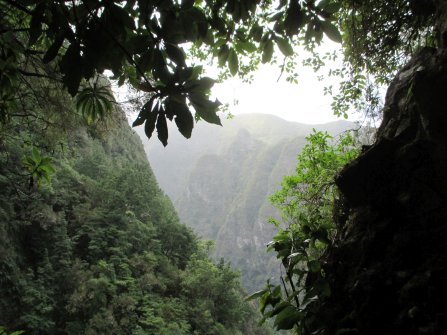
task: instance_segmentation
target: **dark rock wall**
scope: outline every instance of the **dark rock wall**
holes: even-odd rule
[[[345,198],[347,216],[337,218],[342,225],[339,239],[329,253],[325,270],[329,275],[332,295],[321,311],[321,319],[327,324],[330,333],[347,334],[447,334],[447,99],[447,51],[424,48],[398,75],[387,92],[383,121],[375,144],[364,152],[358,159],[344,169],[336,180]]]

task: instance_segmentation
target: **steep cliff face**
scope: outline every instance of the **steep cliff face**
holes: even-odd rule
[[[320,315],[329,325],[330,333],[343,328],[353,334],[443,334],[447,328],[447,310],[445,302],[447,295],[447,225],[447,104],[445,92],[447,85],[447,54],[446,50],[424,49],[398,74],[387,93],[383,120],[376,143],[342,171],[338,178],[337,183],[345,197],[349,218],[337,218],[343,222],[342,234],[330,252],[325,270],[331,283],[332,295],[329,303],[325,305]]]
[[[223,262],[216,264],[208,258],[207,252],[191,229],[180,223],[171,202],[160,189],[147,161],[141,141],[128,125],[122,112],[117,111],[115,126],[100,137],[97,125],[88,126],[79,124],[66,133],[59,129],[52,129],[60,143],[51,153],[44,145],[50,145],[36,130],[36,120],[30,120],[31,127],[13,121],[0,132],[0,331],[24,330],[28,334],[184,334],[270,334],[268,330],[258,327],[254,310],[244,302],[238,276]],[[51,184],[31,185],[29,176],[23,166],[22,160],[30,151],[29,142],[39,146],[43,156],[51,155],[54,171]]]
[[[146,150],[150,161],[161,187],[171,196],[182,221],[195,230],[199,235],[216,242],[214,257],[218,259],[222,257],[231,262],[233,266],[241,271],[243,283],[247,290],[254,291],[263,286],[268,278],[275,277],[279,267],[274,255],[265,252],[266,245],[273,237],[275,228],[268,222],[268,218],[278,214],[267,198],[278,189],[283,176],[292,173],[296,164],[296,157],[304,145],[306,136],[316,127],[336,135],[352,125],[348,122],[338,122],[316,126],[288,122],[271,115],[254,114],[237,116],[232,120],[227,120],[222,128],[202,123],[197,124],[193,138],[185,141],[173,134],[167,149],[161,148],[155,140],[146,144]]]

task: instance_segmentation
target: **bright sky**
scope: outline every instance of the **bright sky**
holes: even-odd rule
[[[213,93],[221,102],[230,104],[230,112],[235,115],[247,113],[258,113],[273,114],[289,121],[294,121],[302,123],[315,124],[328,122],[338,120],[333,114],[330,106],[332,99],[328,96],[324,96],[323,92],[324,82],[318,81],[317,76],[312,69],[305,67],[299,70],[298,84],[292,84],[285,81],[285,74],[278,80],[280,73],[279,67],[274,65],[267,65],[262,67],[257,71],[251,84],[245,83],[236,78],[232,78],[221,84],[215,86]],[[235,100],[239,103],[234,105]]]
[[[332,97],[323,95],[323,87],[329,84],[328,80],[332,80],[331,85],[337,86],[334,78],[327,78],[323,81],[318,81],[318,75],[327,74],[329,68],[322,68],[321,72],[317,74],[310,68],[301,65],[297,72],[299,73],[298,84],[287,83],[285,73],[280,78],[280,69],[278,65],[262,65],[254,75],[254,79],[251,84],[243,83],[239,78],[232,78],[221,84],[216,84],[213,90],[213,96],[217,97],[222,103],[226,103],[230,105],[229,111],[235,115],[247,113],[262,113],[275,115],[289,121],[311,124],[319,124],[339,120],[332,112],[331,107]],[[337,50],[339,45],[325,39],[325,43],[320,47],[322,52]],[[349,116],[348,120],[355,121],[359,119],[360,115],[355,114]],[[295,48],[299,55],[303,52]]]
[[[237,77],[229,79],[223,83],[213,86],[213,96],[218,98],[220,102],[229,104],[229,112],[234,115],[249,113],[262,113],[275,115],[289,121],[311,124],[317,124],[335,121],[341,119],[332,114],[331,105],[332,97],[323,95],[323,87],[329,83],[318,81],[317,75],[311,68],[300,65],[299,71],[298,84],[293,84],[286,81],[285,72],[278,81],[280,70],[279,65],[266,65],[261,66],[254,74],[254,80],[250,83],[245,83]],[[339,46],[331,42],[326,41],[322,51],[330,51]],[[216,69],[209,68],[205,72],[205,76],[216,77],[217,73]],[[116,95],[122,96],[117,100],[124,100],[125,90],[114,89]],[[348,120],[357,121],[360,115],[350,115]],[[323,68],[320,74],[326,74],[328,70]],[[135,118],[136,114],[130,118]]]

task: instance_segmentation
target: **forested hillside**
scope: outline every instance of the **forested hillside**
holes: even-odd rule
[[[221,125],[221,103],[210,94],[216,80],[207,76],[207,65],[217,66],[218,80],[236,76],[249,82],[261,64],[277,64],[288,82],[296,82],[302,65],[318,70],[330,65],[330,69],[318,79],[336,79],[339,84],[322,88],[332,99],[333,114],[344,116],[353,109],[383,120],[373,144],[362,148],[360,155],[333,178],[322,181],[315,172],[328,163],[339,169],[340,157],[325,142],[326,134],[316,134],[313,143],[322,164],[311,158],[290,180],[299,187],[289,194],[299,200],[290,208],[298,219],[277,235],[271,245],[286,270],[275,285],[269,284],[251,296],[259,301],[260,310],[279,329],[291,329],[294,334],[357,335],[444,335],[447,328],[446,292],[447,272],[447,135],[445,88],[447,84],[447,0],[354,1],[344,0],[237,1],[233,0],[180,1],[122,0],[99,1],[47,0],[0,0],[0,168],[1,182],[0,219],[1,322],[11,329],[21,328],[32,334],[227,334],[250,333],[250,325],[238,296],[234,275],[224,263],[213,264],[187,227],[179,225],[169,203],[161,199],[146,165],[139,165],[142,149],[135,146],[136,157],[123,146],[115,146],[114,136],[121,136],[109,91],[98,79],[107,74],[120,86],[130,85],[137,95],[135,126],[143,126],[147,137],[156,136],[166,146],[173,132],[168,131],[168,120],[186,139],[191,137],[196,120]],[[340,52],[325,52],[328,39],[340,44]],[[286,198],[278,197],[280,207],[287,210],[288,188],[283,188]],[[382,86],[389,86],[384,105],[379,97]],[[278,101],[272,93],[259,98]],[[313,198],[303,198],[303,192],[312,191]],[[119,150],[132,161],[120,160]],[[138,171],[133,178],[129,169],[137,167]],[[182,239],[170,240],[180,231]]]
[[[15,120],[3,126],[0,139],[0,325],[10,330],[23,330],[29,334],[266,334],[257,325],[252,308],[243,302],[243,294],[238,282],[238,275],[223,261],[216,264],[208,259],[208,247],[188,228],[180,222],[170,201],[159,188],[145,156],[141,141],[130,129],[119,110],[107,123],[101,122],[88,126],[78,117],[68,114],[62,109],[51,115],[55,111],[48,107],[47,111],[35,109],[35,115],[50,115],[55,124],[47,124],[24,114],[20,122]],[[60,94],[55,102],[61,109],[64,95]],[[71,121],[71,128],[55,127],[56,123],[68,125]],[[24,166],[33,168],[29,172]],[[64,103],[70,104],[68,97]],[[50,184],[45,177],[51,178]]]
[[[265,247],[275,233],[276,228],[268,222],[269,217],[275,216],[277,212],[267,199],[280,187],[281,178],[293,171],[296,164],[296,157],[305,144],[305,137],[311,133],[314,127],[336,135],[353,126],[350,122],[342,121],[321,125],[309,125],[286,121],[272,115],[254,114],[238,115],[224,122],[222,127],[202,123],[195,126],[195,133],[199,135],[187,141],[175,133],[171,135],[169,144],[166,148],[153,141],[148,141],[140,131],[147,154],[161,187],[169,194],[182,220],[201,236],[216,241],[214,256],[218,260],[221,256],[230,261],[235,268],[241,271],[242,281],[248,291],[254,291],[263,286],[266,279],[276,276],[279,270],[279,264],[273,255],[265,252]]]

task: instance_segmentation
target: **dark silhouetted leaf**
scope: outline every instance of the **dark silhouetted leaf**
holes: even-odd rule
[[[150,49],[145,52],[144,52],[140,58],[137,63],[138,68],[143,72],[144,72],[148,71],[151,67],[153,62],[153,51],[154,50]]]
[[[199,117],[210,123],[221,125],[220,117],[217,114],[218,107],[222,104],[218,101],[210,101],[206,95],[197,93],[191,93],[189,96],[189,100],[190,100]]]
[[[64,35],[59,35],[61,36],[58,36],[50,47],[49,47],[42,60],[45,64],[48,63],[54,59],[57,55],[63,43],[64,39]]]
[[[156,49],[152,52],[154,52],[154,57],[153,72],[156,78],[158,79],[165,84],[167,84],[172,76],[167,68],[165,60],[161,51],[157,49]]]
[[[43,11],[46,5],[46,3],[41,3],[36,6],[36,7],[33,12],[32,17],[30,22],[29,39],[28,44],[31,46],[35,44],[41,35],[42,33],[42,29]]]
[[[140,125],[144,123],[144,121],[148,118],[151,113],[153,104],[154,98],[151,98],[143,107],[140,112],[136,120],[133,122],[132,127],[135,127]]]
[[[73,96],[77,95],[78,90],[82,77],[83,72],[82,69],[82,59],[80,54],[80,50],[79,46],[75,44],[71,44],[68,48],[65,54],[62,58],[60,64],[61,71],[64,75],[63,82],[69,93]]]
[[[194,120],[190,110],[188,108],[185,104],[175,103],[174,102],[173,106],[175,109],[176,118],[175,116],[175,122],[181,134],[186,138],[190,138],[192,133],[192,130],[194,126]]]
[[[156,125],[157,130],[157,134],[159,139],[165,147],[167,145],[168,135],[168,130],[167,125],[166,118],[165,114],[159,113]]]
[[[173,62],[180,66],[186,66],[185,58],[185,54],[181,48],[171,44],[167,43],[165,46],[165,49],[168,56]]]
[[[155,124],[157,119],[158,113],[158,109],[154,110],[155,111],[150,112],[146,119],[145,126],[144,130],[147,137],[150,139],[155,128]]]
[[[286,17],[284,22],[284,26],[286,31],[286,34],[289,36],[297,35],[305,17],[304,16],[301,7],[298,2],[298,0],[291,0],[288,8],[286,12]]]
[[[193,92],[197,92],[208,93],[216,81],[214,79],[207,77],[202,77],[202,78],[194,80],[188,81],[185,85],[185,90]]]
[[[135,22],[134,18],[132,18],[126,10],[116,5],[109,6],[112,17],[118,21],[124,26],[132,30],[135,29]]]

